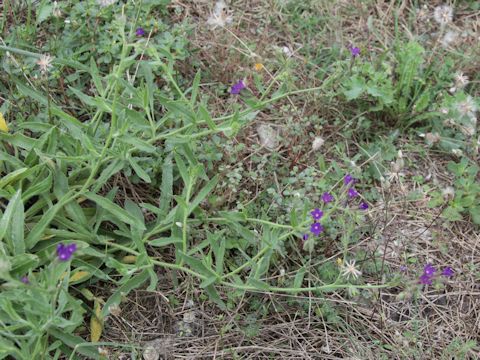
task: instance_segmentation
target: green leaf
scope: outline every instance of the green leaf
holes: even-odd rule
[[[183,181],[186,187],[188,187],[191,181],[188,170],[183,160],[178,153],[173,154],[175,158],[175,162],[177,166]]]
[[[134,158],[130,158],[129,156],[128,160],[135,173],[145,182],[147,183],[151,183],[151,179],[147,172],[138,164]]]
[[[172,237],[164,238],[166,237],[162,238],[159,238],[148,241],[148,245],[156,247],[163,247],[172,244],[180,244],[182,243],[182,239],[180,238]]]
[[[40,4],[37,10],[37,24],[39,24],[41,23],[52,15],[53,7],[53,5],[46,2],[44,2]]]
[[[293,287],[296,288],[301,288],[306,271],[305,267],[302,267],[295,275]]]
[[[90,74],[92,77],[92,79],[96,88],[101,96],[103,97],[104,95],[105,90],[102,83],[98,68],[96,62],[92,56],[90,59]]]
[[[157,148],[155,146],[151,145],[147,142],[136,137],[130,136],[126,136],[118,138],[120,141],[134,146],[137,149],[144,152],[149,153],[153,153],[157,152]]]
[[[178,251],[179,257],[196,272],[207,277],[209,277],[213,275],[216,276],[216,274],[213,270],[208,268],[203,264],[201,260],[198,259],[191,256],[189,256],[180,251]]]
[[[195,104],[197,97],[198,94],[201,77],[201,70],[198,70],[198,71],[194,79],[191,90],[192,90],[191,101],[191,106],[193,107]]]
[[[190,214],[207,196],[215,187],[218,183],[219,175],[216,175],[210,180],[208,182],[205,186],[198,194],[193,200],[190,204],[188,211],[188,214]]]
[[[25,245],[23,236],[24,216],[24,210],[21,198],[21,189],[19,189],[11,199],[0,221],[0,243],[6,234],[8,229],[11,228],[11,237],[7,238],[7,244],[11,254],[16,255],[25,253]],[[19,219],[15,219],[18,215]],[[21,229],[18,227],[21,226]]]
[[[226,310],[227,308],[225,304],[221,298],[213,285],[211,285],[206,287],[205,286],[205,291],[206,291],[211,301],[212,301],[218,305],[222,310]]]
[[[169,210],[171,206],[171,202],[173,195],[173,173],[172,154],[170,153],[165,159],[164,163],[162,167],[162,173],[161,194],[159,202],[159,209],[161,214],[166,215]],[[161,219],[159,216],[159,220]]]
[[[4,187],[20,178],[21,179],[23,174],[27,172],[29,172],[29,168],[22,168],[14,171],[4,176],[0,179],[0,189],[4,188]]]
[[[218,278],[217,276],[212,276],[201,282],[200,287],[201,288],[205,288],[209,286],[215,284],[213,283],[217,282]]]
[[[13,201],[13,212],[11,221],[11,230],[10,230],[13,247],[13,255],[20,255],[25,253],[24,231],[25,221],[24,206],[21,197],[21,190],[18,190],[17,192],[9,203]]]
[[[346,88],[348,89],[344,90],[344,92],[345,97],[348,101],[356,99],[362,94],[366,87],[365,80],[356,76],[353,76],[347,84]]]
[[[206,108],[202,105],[200,105],[198,111],[198,117],[202,120],[204,120],[209,128],[209,129],[213,130],[217,130],[218,127],[217,126],[212,119],[211,115],[210,114]]]
[[[75,336],[59,329],[53,326],[50,326],[48,331],[50,335],[60,340],[64,344],[73,349],[80,354],[85,356],[90,359],[99,359],[100,357],[96,346],[93,346],[82,338],[78,336]],[[72,358],[77,358],[76,356]]]
[[[270,290],[270,286],[266,283],[257,279],[251,278],[249,278],[247,282],[248,285],[252,286],[258,290],[264,291],[268,291]]]
[[[114,203],[106,198],[105,198],[93,193],[89,192],[84,196],[96,203],[100,207],[108,212],[120,220],[138,229],[142,230],[146,229],[144,225],[140,220],[135,217],[131,215],[119,206]]]

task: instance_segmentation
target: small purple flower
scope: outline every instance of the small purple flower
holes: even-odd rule
[[[136,29],[136,35],[137,37],[141,37],[145,36],[146,33],[144,29],[140,27]]]
[[[23,276],[21,279],[21,282],[25,284],[29,284],[29,280],[27,276]]]
[[[428,274],[423,274],[419,279],[420,284],[427,285],[431,285],[432,283],[432,276],[426,275]]]
[[[59,260],[62,261],[66,261],[70,260],[70,259],[77,248],[76,244],[73,244],[65,245],[61,243],[57,245],[57,255]]]
[[[360,49],[357,47],[349,46],[349,49],[351,53],[352,57],[354,57],[354,58],[360,55]]]
[[[354,182],[354,178],[349,174],[347,174],[344,178],[344,184],[347,185]]]
[[[323,215],[323,211],[319,210],[321,209],[315,208],[314,211],[313,211],[310,213],[315,221],[319,220],[321,219]]]
[[[238,82],[234,84],[231,88],[230,93],[236,95],[240,94],[241,90],[245,89],[246,87],[246,86],[243,81],[244,80],[239,80]]]
[[[324,229],[322,225],[320,223],[316,223],[316,222],[311,225],[310,230],[313,234],[318,236]]]
[[[353,198],[357,196],[358,196],[358,192],[353,188],[350,188],[348,191],[348,196],[349,198]]]
[[[403,272],[407,272],[408,269],[406,265],[402,265],[401,267],[400,265],[400,271]]]
[[[363,201],[362,201],[359,206],[359,209],[363,210],[367,210],[369,207],[367,203]]]
[[[308,234],[304,234],[302,237],[303,241],[307,241],[309,237],[309,235]]]
[[[448,267],[444,268],[441,274],[441,275],[446,277],[450,277],[454,275],[454,272],[452,268],[451,267]]]
[[[333,201],[334,199],[334,198],[330,193],[326,192],[324,194],[323,192],[322,198],[323,202],[328,203]]]
[[[435,267],[434,267],[430,264],[426,264],[424,268],[424,275],[426,275],[430,277],[434,275],[436,271]]]

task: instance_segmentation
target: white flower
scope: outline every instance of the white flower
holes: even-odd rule
[[[228,8],[223,0],[220,0],[216,2],[214,10],[211,14],[207,21],[207,24],[211,26],[215,29],[217,27],[224,27],[229,24],[233,22],[233,18],[229,13]]]
[[[446,48],[450,46],[453,42],[455,42],[458,36],[458,33],[454,31],[447,31],[441,41],[442,46]]]
[[[36,63],[39,67],[42,73],[44,73],[48,72],[49,68],[52,66],[51,63],[53,61],[53,57],[52,57],[48,54],[42,54],[40,58]]]
[[[478,109],[476,104],[471,96],[468,96],[465,100],[457,103],[456,107],[458,111],[462,116],[466,116],[470,118],[476,117],[475,116],[475,114]]]
[[[115,3],[118,0],[97,0],[97,3],[102,7],[106,7]]]
[[[455,87],[458,89],[463,89],[469,82],[469,78],[462,73],[464,72],[460,72],[455,75]]]
[[[350,260],[352,261],[345,261],[345,263],[342,267],[342,275],[348,279],[351,276],[356,279],[362,274],[359,270],[355,268],[355,260]]]
[[[319,150],[323,145],[325,141],[323,138],[319,137],[315,137],[314,141],[312,143],[312,149],[315,151]]]
[[[441,6],[437,6],[434,10],[434,19],[436,22],[442,26],[444,26],[452,21],[453,17],[453,8],[447,5],[443,5]]]

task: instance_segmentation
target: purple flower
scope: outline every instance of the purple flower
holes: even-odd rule
[[[21,279],[21,282],[25,284],[29,284],[29,280],[27,276],[23,276]]]
[[[309,235],[308,234],[304,234],[302,237],[303,241],[309,240],[308,239]]]
[[[318,236],[324,229],[322,225],[320,223],[316,223],[316,222],[311,225],[310,230],[313,234]]]
[[[316,221],[321,219],[323,215],[323,211],[319,210],[321,209],[316,208],[315,210],[310,213],[315,221]]]
[[[451,267],[448,267],[444,268],[441,274],[441,275],[446,277],[450,277],[454,275],[454,272],[452,268]]]
[[[350,174],[347,174],[344,178],[344,184],[347,185],[351,183],[353,183],[354,179]]]
[[[367,203],[363,201],[362,201],[359,206],[359,209],[363,210],[367,210],[369,207]]]
[[[59,260],[62,261],[66,261],[70,260],[70,259],[77,248],[76,244],[73,244],[65,245],[61,243],[57,245],[57,255]]]
[[[352,57],[356,57],[360,55],[360,49],[357,47],[349,46],[349,49],[351,53]]]
[[[244,80],[239,80],[238,82],[234,84],[231,88],[230,93],[236,95],[240,94],[241,90],[245,89],[246,87],[246,86],[243,81]]]
[[[326,192],[324,194],[323,192],[322,198],[323,202],[328,203],[334,200],[334,198],[330,193]]]
[[[136,36],[141,37],[143,37],[146,33],[144,29],[140,27],[136,29]]]
[[[432,276],[426,275],[428,274],[423,274],[419,279],[420,284],[429,285],[433,284],[432,283]]]
[[[358,192],[353,188],[350,188],[348,191],[348,197],[353,198],[357,196],[358,196]]]
[[[435,267],[434,267],[430,264],[426,264],[424,268],[424,275],[426,275],[430,277],[434,275],[436,271]]]
[[[402,265],[401,267],[400,265],[400,271],[403,272],[407,272],[408,269],[406,265]]]

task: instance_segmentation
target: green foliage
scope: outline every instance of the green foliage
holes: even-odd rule
[[[443,216],[450,221],[458,221],[463,219],[465,215],[469,216],[475,224],[480,225],[480,185],[477,180],[480,168],[477,164],[471,163],[467,158],[463,158],[460,162],[456,163],[452,161],[448,163],[448,169],[454,177],[454,193],[450,196],[446,196],[439,191],[434,193],[432,199],[429,204],[431,206],[437,206],[445,202],[448,205],[443,212]]]

